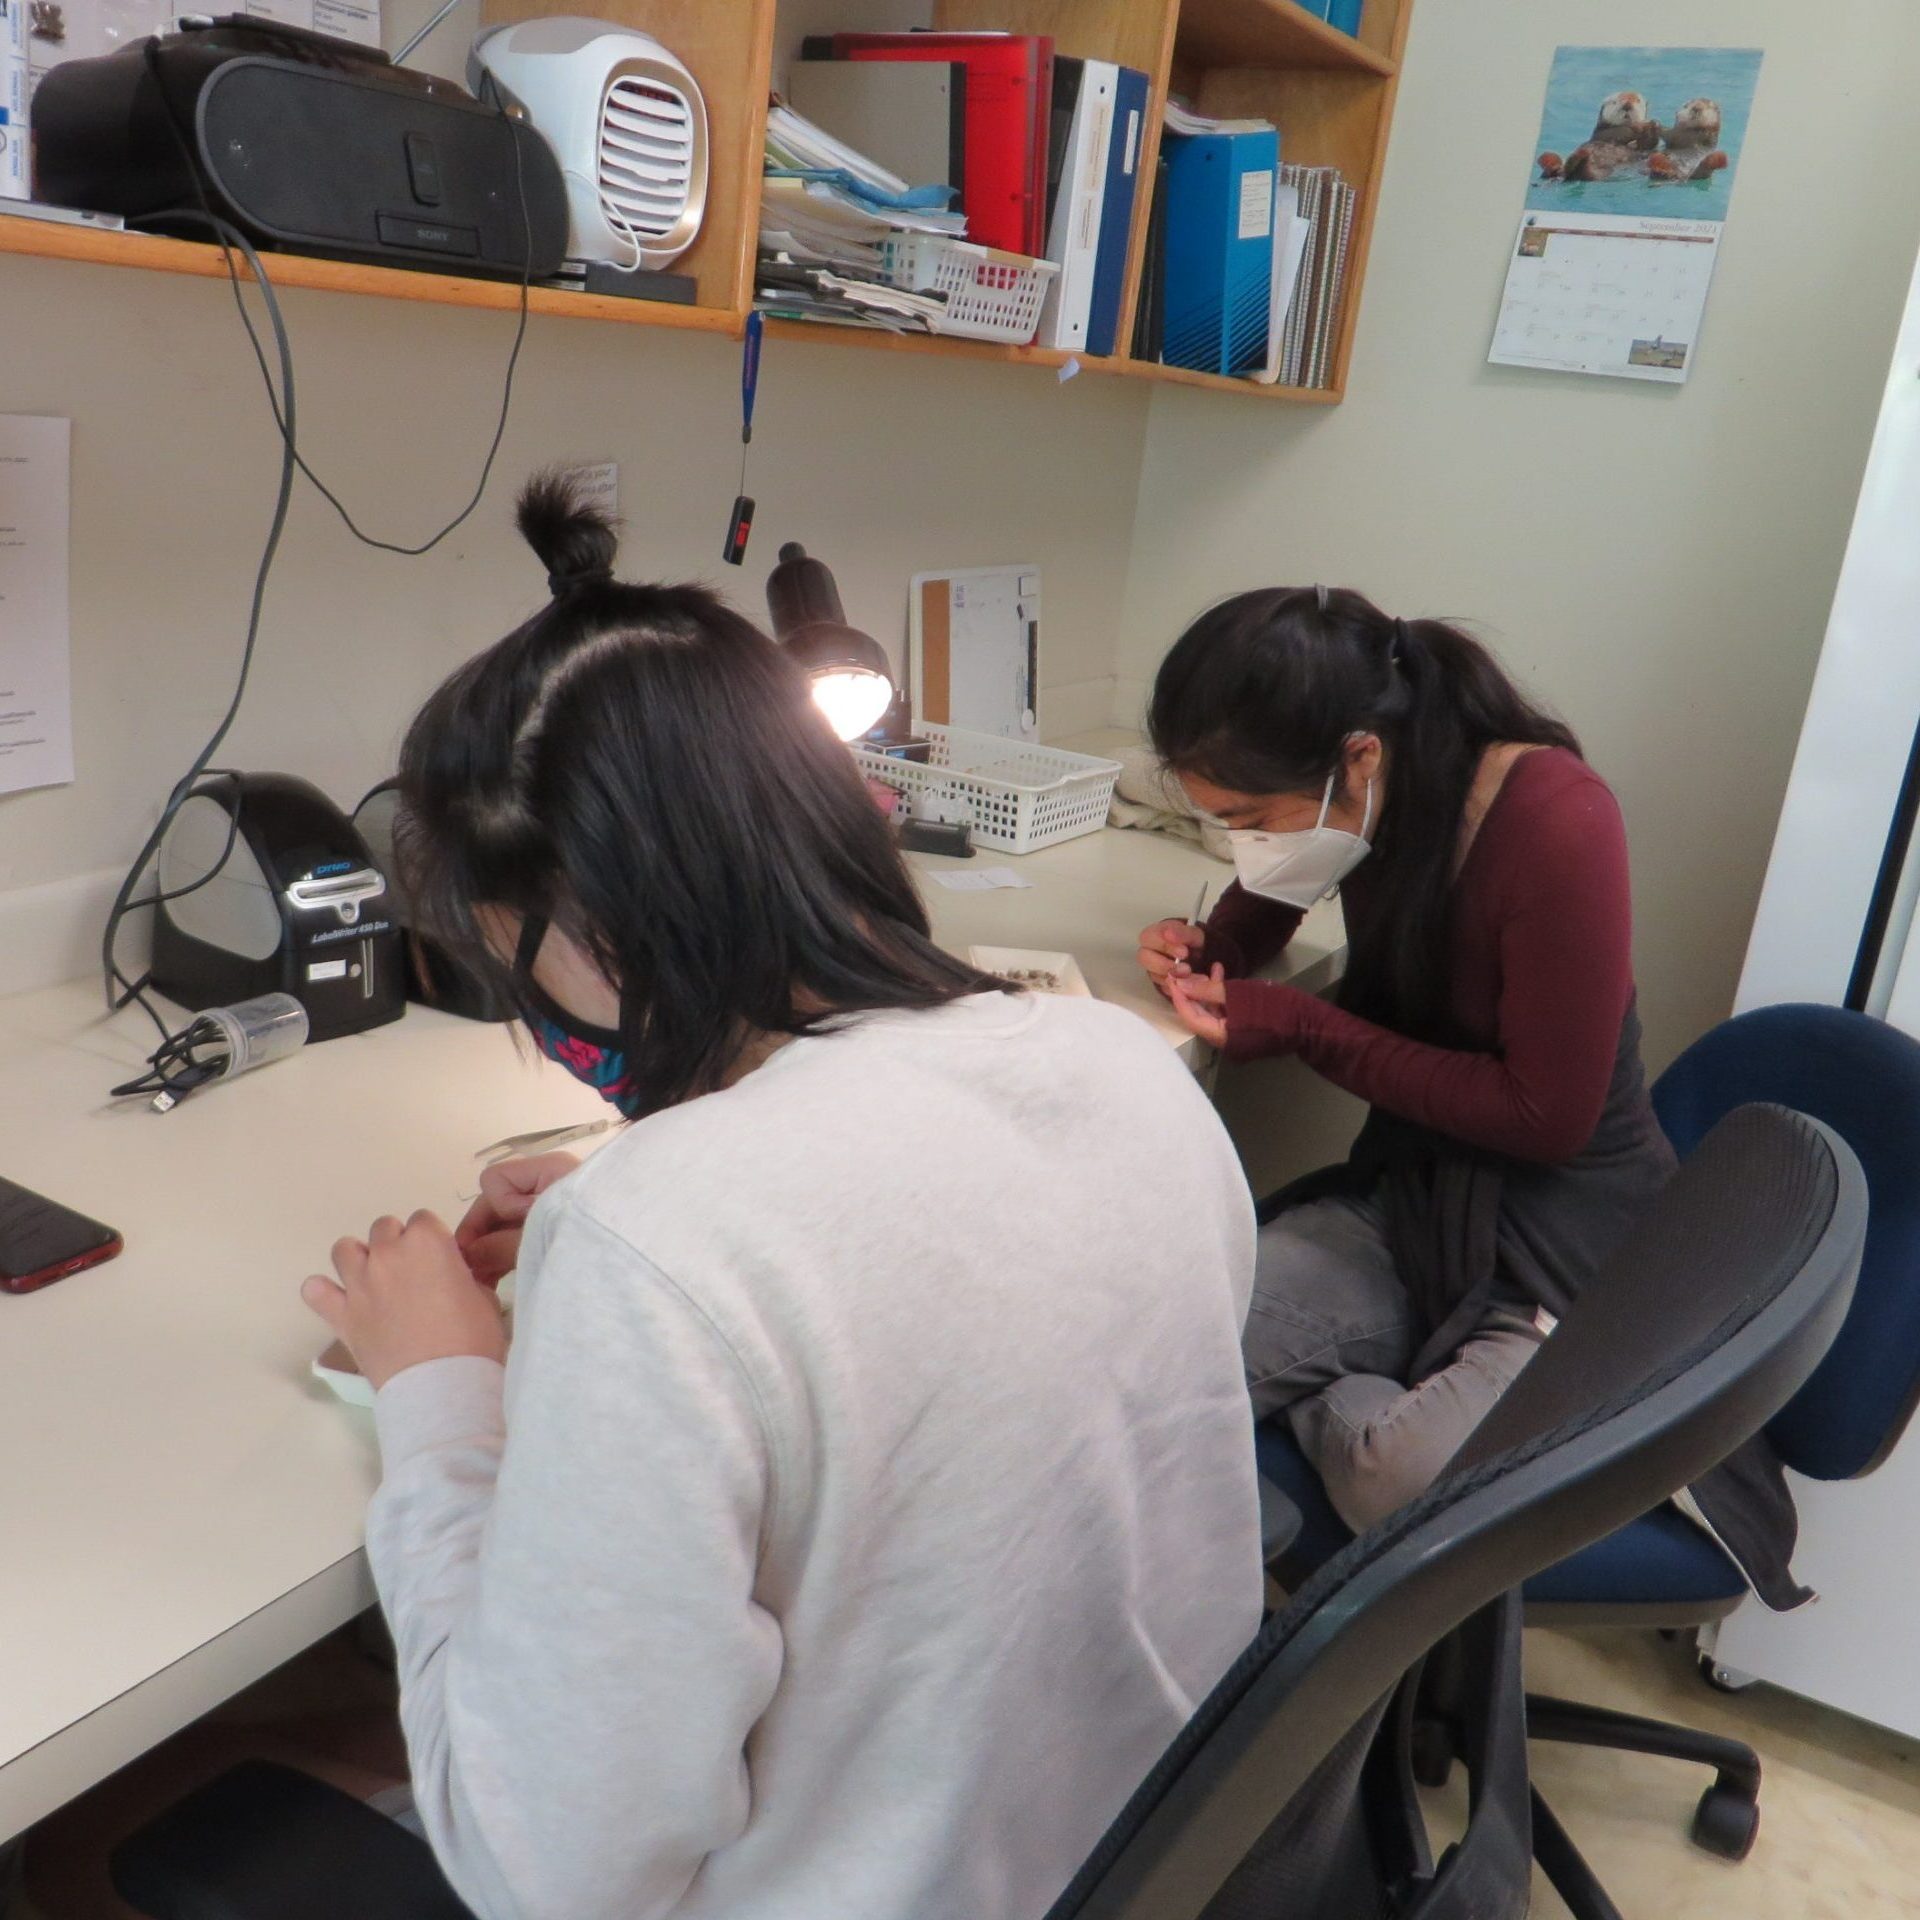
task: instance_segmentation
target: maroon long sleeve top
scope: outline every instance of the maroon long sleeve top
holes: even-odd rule
[[[1587,1145],[1600,1121],[1633,988],[1628,858],[1621,815],[1610,789],[1577,755],[1552,748],[1518,758],[1482,821],[1455,882],[1451,935],[1451,1011],[1465,1048],[1417,1042],[1291,986],[1232,977],[1225,996],[1228,1058],[1296,1054],[1327,1079],[1370,1104],[1479,1149],[1543,1164],[1570,1160]],[[1224,962],[1231,977],[1255,971],[1282,950],[1304,916],[1233,886],[1207,922],[1206,960]],[[1364,862],[1344,885],[1353,925],[1392,915],[1392,902],[1370,898],[1370,870]]]

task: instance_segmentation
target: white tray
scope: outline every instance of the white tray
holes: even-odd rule
[[[1039,971],[1053,975],[1057,984],[1051,987],[1032,982],[1017,982],[1031,991],[1046,992],[1067,997],[1092,997],[1091,989],[1078,963],[1070,953],[1045,950],[1029,950],[987,946],[971,946],[968,953],[969,963],[981,971],[1007,978],[1018,972]]]

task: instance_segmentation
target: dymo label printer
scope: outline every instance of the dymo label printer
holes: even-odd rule
[[[189,1010],[229,1004],[279,990],[293,995],[306,1009],[312,1042],[366,1030],[399,1018],[405,1007],[402,938],[391,915],[388,882],[348,817],[316,787],[284,774],[233,774],[210,777],[183,802],[162,842],[158,862],[159,894],[153,937],[152,984],[156,990]]]

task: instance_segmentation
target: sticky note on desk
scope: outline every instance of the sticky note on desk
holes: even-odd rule
[[[1002,889],[1030,889],[1034,883],[1004,866],[975,870],[937,871],[932,876],[938,884],[952,891],[978,892]]]

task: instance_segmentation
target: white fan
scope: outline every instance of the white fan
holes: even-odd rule
[[[662,269],[683,253],[697,237],[704,211],[708,179],[708,129],[703,97],[687,68],[658,42],[643,34],[588,17],[552,17],[509,24],[479,34],[470,57],[470,82],[478,94],[488,79],[509,105],[518,107],[555,150],[567,184],[570,210],[569,259],[628,268]]]

